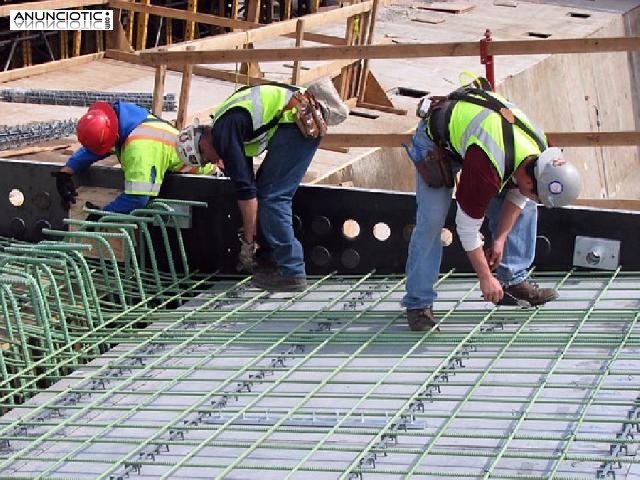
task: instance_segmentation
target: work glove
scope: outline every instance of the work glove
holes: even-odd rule
[[[402,145],[410,159],[415,163],[425,160],[429,152],[434,148],[435,144],[428,136],[426,132],[427,128],[427,124],[425,119],[421,119],[417,126],[411,141],[411,147],[403,143]]]
[[[61,199],[61,202],[64,209],[69,209],[71,203],[75,204],[78,194],[73,181],[71,174],[66,172],[58,171],[56,172],[52,172],[51,175],[56,178],[56,187]]]
[[[255,260],[255,254],[257,247],[256,242],[247,242],[241,234],[239,238],[241,246],[240,251],[238,257],[238,264],[236,268],[238,272],[252,273]]]
[[[102,217],[102,215],[97,213],[92,213],[88,214],[85,220],[87,221],[91,221],[95,222],[99,221]],[[99,206],[89,201],[85,202],[85,204],[86,209],[97,210],[102,210],[102,207]]]

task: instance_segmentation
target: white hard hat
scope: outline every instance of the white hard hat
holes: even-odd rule
[[[308,86],[307,91],[311,93],[322,106],[323,114],[325,120],[328,125],[337,125],[343,122],[349,116],[349,107],[343,102],[330,77],[323,77]]]
[[[201,166],[201,162],[202,158],[198,144],[205,128],[199,125],[197,121],[185,128],[179,133],[176,144],[176,149],[181,160],[185,165],[192,166]]]
[[[575,166],[565,160],[562,153],[561,149],[557,147],[549,147],[540,154],[537,160],[534,168],[534,172],[538,186],[538,197],[543,204],[547,207],[560,207],[572,204],[578,198],[581,188],[581,177]]]

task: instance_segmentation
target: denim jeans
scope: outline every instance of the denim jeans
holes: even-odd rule
[[[416,199],[417,203],[416,224],[411,236],[406,267],[406,292],[401,302],[402,306],[408,309],[420,309],[432,306],[437,296],[434,285],[438,278],[442,256],[442,247],[440,237],[452,199],[453,189],[428,187],[416,170]],[[537,206],[534,202],[529,201],[516,222],[505,243],[503,259],[496,273],[497,279],[508,285],[514,285],[524,280],[535,253],[535,244],[537,221]],[[491,202],[487,212],[489,220],[489,228],[493,232],[497,226],[500,208],[504,199],[496,196]]]
[[[258,222],[261,233],[271,250],[271,255],[282,275],[291,276],[305,276],[303,249],[299,241],[295,238],[292,220],[292,199],[305,174],[320,143],[320,138],[305,138],[295,124],[280,125],[268,143],[266,155],[257,173]]]
[[[496,276],[500,282],[508,286],[516,285],[524,281],[528,273],[528,269],[534,261],[537,230],[537,204],[529,199],[507,238],[504,248],[502,261],[496,270]],[[500,210],[504,201],[504,197],[495,197],[491,202],[486,213],[489,223],[490,232],[495,232],[498,226]]]

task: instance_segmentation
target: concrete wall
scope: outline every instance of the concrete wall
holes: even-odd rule
[[[630,131],[638,129],[638,103],[637,60],[634,67],[631,55],[623,51],[594,54],[567,54],[550,56],[524,71],[507,79],[498,87],[498,91],[513,101],[546,131]],[[580,198],[615,198],[640,199],[640,166],[638,145],[633,147],[565,148],[565,155],[577,164],[583,175],[583,188]],[[621,17],[592,36],[622,36],[626,34],[626,19]],[[637,14],[635,24],[637,29]]]

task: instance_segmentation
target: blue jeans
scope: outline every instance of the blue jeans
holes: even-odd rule
[[[453,189],[444,188],[429,188],[416,170],[416,197],[417,203],[416,224],[411,236],[406,267],[406,292],[401,302],[402,306],[408,309],[419,309],[431,307],[437,297],[434,286],[439,274],[442,255],[441,230],[445,222],[452,198]],[[505,284],[513,285],[523,281],[534,258],[537,220],[537,208],[534,202],[527,202],[527,206],[522,212],[507,239],[502,261],[496,273],[498,279]],[[490,230],[495,231],[503,199],[497,196],[491,202],[487,212]]]
[[[517,285],[527,278],[528,269],[534,261],[537,230],[537,204],[531,200],[527,202],[506,240],[502,260],[496,271],[496,276],[501,283],[508,286]],[[500,210],[504,201],[504,197],[495,197],[491,202],[486,213],[489,223],[490,232],[495,232],[498,226]]]
[[[282,275],[299,277],[305,275],[303,248],[299,241],[295,238],[292,221],[292,199],[305,174],[320,143],[320,138],[305,138],[295,124],[279,126],[267,145],[267,153],[257,173],[258,222],[261,233],[271,250],[272,257]]]

